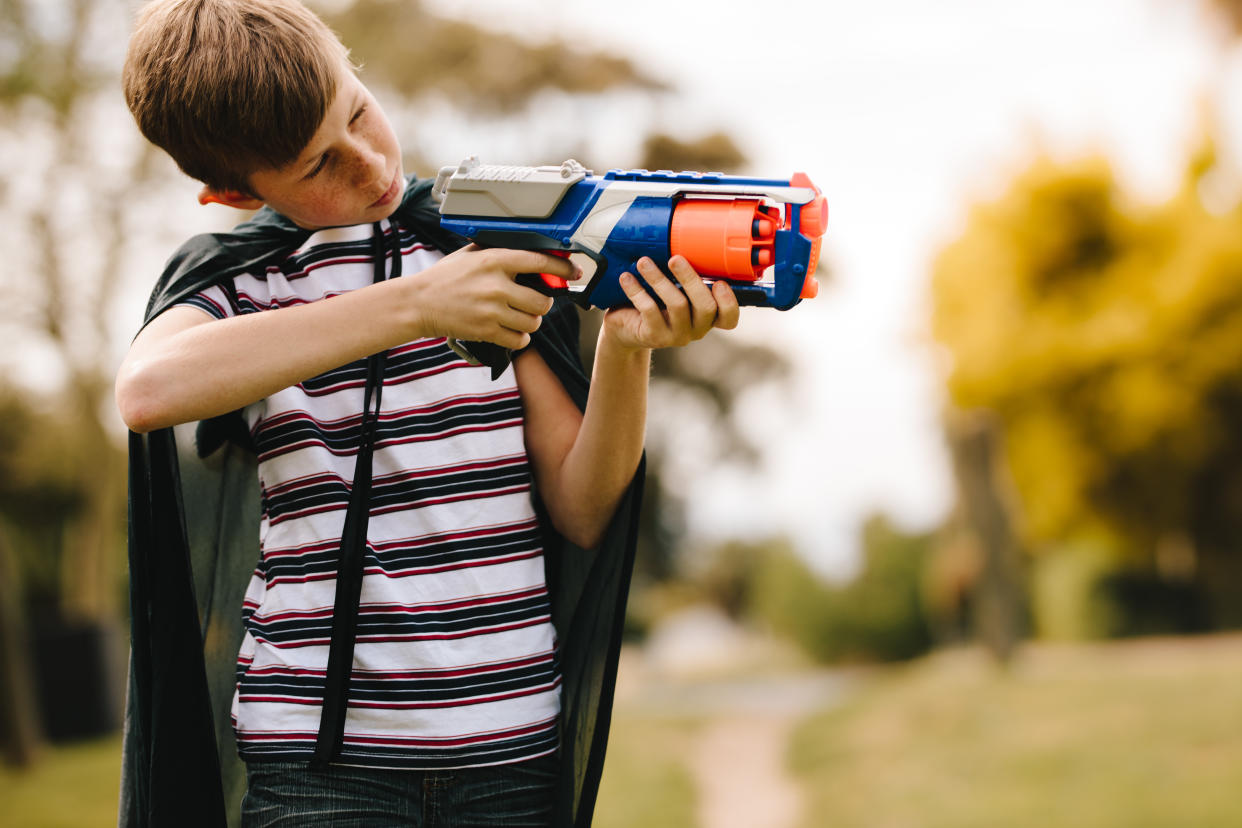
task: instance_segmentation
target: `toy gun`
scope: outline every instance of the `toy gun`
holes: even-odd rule
[[[547,274],[523,274],[518,280],[547,294],[567,294],[580,306],[607,309],[630,304],[618,282],[621,272],[637,274],[636,263],[644,255],[663,268],[672,255],[683,255],[705,280],[727,279],[740,304],[786,310],[819,292],[815,272],[828,213],[825,197],[804,173],[786,180],[751,178],[714,173],[612,170],[600,178],[572,159],[559,166],[532,167],[485,165],[472,156],[457,166],[441,168],[431,192],[440,203],[441,226],[484,246],[536,250],[569,258],[582,269],[582,276],[570,282]],[[468,343],[469,359],[497,346]]]

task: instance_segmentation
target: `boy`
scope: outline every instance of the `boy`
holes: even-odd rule
[[[210,759],[190,758],[209,726],[201,657],[187,653],[197,631],[188,577],[169,570],[184,550],[172,425],[212,422],[258,454],[260,557],[246,592],[231,717],[250,780],[242,811],[246,825],[505,825],[588,824],[602,756],[642,450],[650,348],[678,346],[738,322],[738,305],[725,282],[707,287],[683,258],[668,263],[682,290],[648,260],[637,268],[664,308],[629,274],[621,282],[634,306],[605,315],[588,397],[572,363],[574,331],[561,305],[513,281],[523,271],[573,276],[566,261],[533,252],[462,247],[437,228],[423,185],[406,181],[394,132],[333,34],[295,0],[156,0],[141,11],[123,75],[127,100],[143,133],[204,184],[198,200],[262,212],[233,233],[191,240],[170,263],[117,377],[116,400],[131,435],[131,560],[135,637],[122,818],[134,823],[219,824]],[[454,356],[444,338],[491,342],[518,353],[498,382]],[[558,583],[550,597],[544,577],[545,556]],[[200,454],[219,443],[200,427]],[[610,614],[590,614],[595,601],[611,602]]]

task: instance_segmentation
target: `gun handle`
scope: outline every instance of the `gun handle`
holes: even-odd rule
[[[491,370],[491,380],[496,380],[511,363],[512,355],[511,351],[493,343],[473,341],[460,341],[449,337],[448,344],[451,349],[470,364],[488,366]],[[568,282],[563,278],[544,273],[525,273],[516,275],[515,282],[549,296],[553,296],[570,293]],[[549,251],[554,255],[569,258],[569,252]]]
[[[511,351],[493,343],[477,341],[461,341],[450,337],[447,341],[448,346],[459,356],[467,362],[475,366],[485,366],[491,369],[491,378],[494,382],[511,363],[512,356]]]

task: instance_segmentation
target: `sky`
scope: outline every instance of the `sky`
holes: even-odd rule
[[[745,401],[745,418],[762,438],[767,451],[759,475],[706,468],[684,475],[692,499],[691,527],[705,537],[791,535],[811,562],[826,574],[847,575],[857,563],[857,532],[862,519],[879,510],[913,532],[938,525],[955,500],[939,424],[945,363],[927,337],[928,279],[935,252],[960,232],[970,203],[997,196],[1018,171],[1040,154],[1066,160],[1107,154],[1136,199],[1161,199],[1172,193],[1208,100],[1222,113],[1226,154],[1242,135],[1242,71],[1200,4],[1178,0],[937,0],[689,3],[582,0],[433,0],[435,10],[538,40],[550,35],[619,53],[676,87],[655,109],[636,112],[621,105],[569,122],[550,105],[544,129],[593,132],[592,157],[632,157],[641,117],[680,137],[693,138],[722,127],[735,136],[750,158],[750,173],[774,177],[805,171],[826,192],[831,210],[825,250],[833,278],[817,298],[786,313],[747,309],[737,335],[765,339],[795,356],[799,378],[791,399],[761,396]],[[465,128],[437,146],[503,154],[522,150]],[[483,156],[488,162],[553,163],[561,160]]]

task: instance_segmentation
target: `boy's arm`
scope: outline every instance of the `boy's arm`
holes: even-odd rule
[[[552,301],[534,290],[515,284],[513,276],[525,272],[548,272],[571,278],[573,267],[565,260],[530,251],[480,249],[472,245],[448,256],[426,270],[309,304],[217,320],[191,307],[172,307],[150,322],[132,343],[118,374],[115,397],[123,419],[132,430],[142,432],[228,413],[285,388],[369,355],[424,336],[454,336],[464,340],[483,340],[513,349],[524,347]]]
[[[621,283],[634,307],[609,310],[599,336],[586,411],[580,413],[542,358],[533,350],[522,353],[514,363],[525,412],[527,449],[541,496],[557,531],[584,549],[594,546],[602,536],[640,461],[644,443],[650,358],[652,348],[681,346],[705,336],[712,328],[734,329],[740,316],[737,302],[727,283],[718,280],[710,290],[684,258],[675,256],[669,264],[684,293],[649,260],[640,260],[637,270],[665,304],[663,311],[631,275],[622,275]]]

